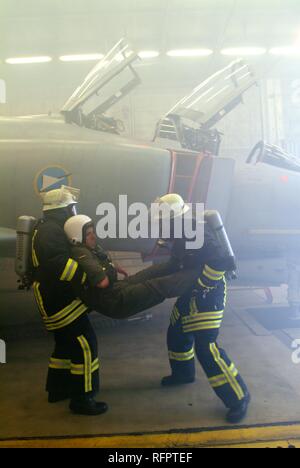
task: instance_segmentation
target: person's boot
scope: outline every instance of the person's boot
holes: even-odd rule
[[[70,398],[69,394],[66,392],[49,392],[48,397],[48,402],[51,403],[55,403],[59,402],[64,401]]]
[[[228,413],[226,418],[227,422],[232,424],[236,424],[240,422],[246,417],[248,409],[249,404],[251,400],[250,394],[248,392],[238,405],[230,409]]]
[[[182,377],[171,375],[169,376],[163,377],[161,381],[161,386],[165,387],[169,386],[173,386],[180,385],[189,384],[195,382],[195,378],[194,376],[186,377]]]
[[[96,402],[93,397],[89,396],[78,398],[72,399],[69,407],[72,412],[76,414],[94,416],[99,415],[105,413],[108,409],[108,405],[104,402]]]

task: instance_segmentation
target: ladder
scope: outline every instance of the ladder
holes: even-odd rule
[[[195,188],[198,178],[202,162],[208,155],[204,153],[197,153],[177,151],[171,151],[172,163],[170,182],[168,193],[178,193],[188,203],[192,203]]]

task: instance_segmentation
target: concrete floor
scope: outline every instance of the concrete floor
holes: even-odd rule
[[[44,332],[33,303],[31,293],[11,292],[8,288],[8,277],[2,275],[0,294],[0,338],[7,340],[7,364],[0,364],[0,439],[10,438],[74,436],[108,434],[148,433],[178,429],[216,428],[226,426],[224,421],[225,411],[222,404],[212,392],[200,367],[197,368],[197,380],[194,384],[182,387],[166,389],[160,387],[160,378],[169,373],[168,361],[165,338],[172,301],[151,311],[153,318],[102,330],[99,326],[99,317],[95,314],[92,318],[97,328],[101,366],[102,390],[98,398],[109,403],[110,411],[106,414],[95,418],[71,415],[66,402],[48,405],[44,389],[48,360],[52,350],[52,338]],[[246,381],[252,394],[252,402],[249,414],[243,425],[265,425],[274,423],[300,421],[300,365],[293,364],[291,343],[293,339],[300,336],[300,328],[284,331],[284,338],[263,328],[244,308],[264,306],[265,297],[259,292],[230,290],[229,302],[219,342],[232,358]],[[275,302],[283,302],[283,290],[276,290]]]

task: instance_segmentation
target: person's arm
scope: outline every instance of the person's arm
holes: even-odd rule
[[[107,275],[106,270],[102,265],[97,256],[92,253],[88,248],[80,246],[75,246],[71,248],[73,258],[74,257],[86,274],[89,282],[92,287],[97,287],[103,289],[109,286],[109,279]]]

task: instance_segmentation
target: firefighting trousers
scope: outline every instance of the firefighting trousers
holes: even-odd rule
[[[235,365],[228,356],[225,351],[218,346],[217,340],[221,323],[221,312],[202,313],[198,313],[197,317],[181,316],[175,306],[172,316],[167,335],[167,342],[169,354],[169,360],[172,372],[172,376],[179,379],[193,379],[195,376],[195,358],[197,358],[205,373],[213,390],[222,401],[227,408],[233,408],[239,404],[248,392],[247,388]]]
[[[71,398],[81,397],[87,394],[92,395],[96,394],[99,389],[99,366],[97,338],[87,315],[85,315],[69,326],[54,333],[55,343],[55,349],[50,359],[46,389],[50,393],[66,394]]]
[[[88,290],[82,300],[92,309],[112,318],[119,319],[124,319],[162,303],[165,299],[169,298],[178,297],[185,294],[196,282],[199,275],[199,267],[193,269],[177,270],[170,264],[163,264],[161,265],[155,265],[140,272],[123,281],[118,281],[113,287],[103,290],[95,288]]]

